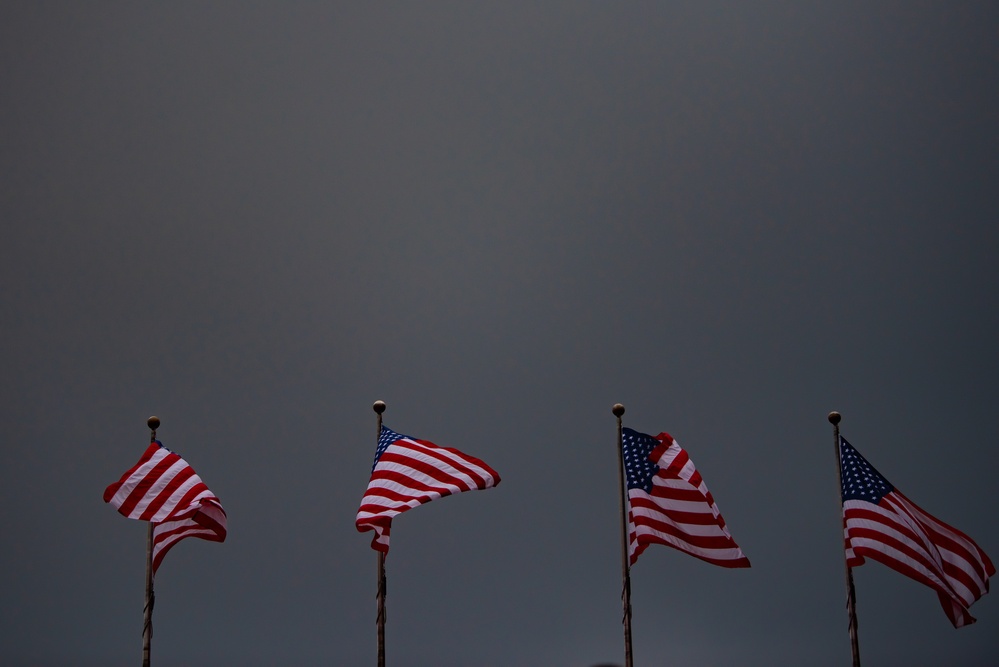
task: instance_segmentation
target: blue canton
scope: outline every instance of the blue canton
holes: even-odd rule
[[[841,438],[841,455],[842,495],[843,501],[857,499],[877,504],[883,497],[893,491],[894,487],[843,438]]]
[[[403,438],[409,438],[409,436],[403,435],[393,431],[383,425],[381,431],[372,468],[372,472],[383,454],[388,447],[390,445],[397,440]]]
[[[627,481],[628,489],[639,488],[648,493],[652,491],[652,479],[660,469],[658,465],[649,460],[650,453],[660,445],[660,441],[649,435],[640,433],[628,428],[622,428],[622,453]]]

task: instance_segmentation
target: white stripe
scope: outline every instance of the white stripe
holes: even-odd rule
[[[933,535],[954,542],[960,547],[961,551],[955,551],[936,544],[941,560],[964,571],[975,584],[977,590],[968,589],[965,583],[944,574],[959,593],[961,598],[969,605],[987,592],[987,578],[983,578],[986,567],[980,556],[978,547],[968,538],[956,532],[929,515],[903,497],[897,497],[896,502],[915,516],[932,539]],[[974,564],[978,564],[980,571],[976,571]]]
[[[166,503],[154,514],[153,521],[159,522],[171,519],[179,519],[186,518],[200,511],[202,501],[208,498],[214,498],[213,494],[205,487],[182,507],[180,503],[188,492],[195,486],[203,483],[201,479],[195,474],[173,492]]]
[[[930,551],[938,572],[938,576],[942,578],[947,587],[968,606],[978,599],[984,592],[984,582],[981,582],[982,588],[981,592],[977,594],[962,581],[947,574],[943,566],[944,561],[950,563],[966,572],[976,583],[981,581],[980,577],[973,569],[969,561],[973,556],[969,553],[960,554],[944,548],[932,541],[932,536],[926,534],[929,527],[919,523],[920,533],[924,540],[930,544],[924,548]],[[919,510],[898,496],[892,499],[894,505],[898,505],[901,511]],[[950,531],[933,530],[937,533],[954,540],[961,544],[966,544],[966,540]],[[926,516],[924,512],[917,512],[917,516]]]
[[[716,518],[722,516],[716,504],[707,500],[707,489],[703,484],[699,487],[694,487],[688,483],[674,479],[658,477],[653,478],[653,486],[682,490],[697,490],[704,500],[696,501],[686,501],[669,498],[654,498],[649,494],[650,499],[661,505],[665,504],[672,508],[674,507],[682,511],[695,512],[701,514],[707,514],[707,509]]]
[[[636,507],[633,511],[634,516],[639,516],[654,520],[661,523],[674,526],[679,530],[692,536],[701,537],[720,537],[731,538],[727,531],[716,525],[693,524],[677,522],[667,515],[647,510],[643,511]]]
[[[457,487],[460,482],[464,483],[464,490],[470,490],[477,487],[478,482],[466,473],[456,468],[451,464],[442,461],[428,453],[431,449],[414,442],[410,447],[391,447],[385,452],[401,456],[419,462],[440,472],[454,479],[454,483]],[[433,484],[440,484],[434,478],[421,471],[409,467],[405,468],[411,471],[410,476],[419,479],[424,479]],[[449,453],[439,448],[432,451],[445,455]],[[392,469],[403,464],[392,463],[388,469]],[[381,467],[380,463],[375,469],[376,472]],[[489,475],[480,475],[488,479]],[[449,457],[453,461],[455,457]],[[472,468],[476,466],[465,466]]]
[[[940,576],[945,576],[943,572],[943,564],[939,548],[928,533],[925,526],[919,522],[918,518],[911,515],[905,505],[893,494],[888,494],[884,499],[895,511],[899,518],[899,523],[906,526],[916,534],[922,549],[926,552],[936,568],[940,570]]]
[[[396,514],[418,506],[422,503],[418,500],[413,499],[405,501],[392,500],[379,496],[366,495],[362,500],[362,507],[358,512],[358,518],[365,515],[372,516],[383,515],[393,511]],[[372,506],[380,509],[373,511],[369,509],[363,509]]]
[[[157,478],[153,482],[146,494],[136,505],[132,513],[136,517],[140,516],[166,487],[170,481],[181,472],[190,467],[182,459],[178,459]],[[176,504],[177,500],[170,496],[164,504],[164,507],[172,508]]]
[[[906,554],[897,550],[874,538],[852,538],[853,549],[863,549],[881,554],[894,561],[908,566],[917,572],[923,575],[947,592],[953,589],[942,579],[939,572],[927,568],[923,563],[914,560]],[[866,556],[871,557],[869,552]]]
[[[639,489],[633,489],[632,492],[638,491],[644,494],[644,498],[658,506],[668,510],[697,514],[701,515],[710,516],[716,519],[720,515],[704,501],[685,501],[661,498],[652,496]]]
[[[425,485],[434,487],[429,490],[424,490],[411,487],[405,486],[403,482],[392,479],[380,478],[373,478],[369,486],[369,490],[374,489],[384,489],[398,493],[402,495],[415,496],[423,496],[440,497],[449,491],[452,493],[460,493],[463,489],[456,485],[442,485],[440,481],[429,479],[421,479],[413,475],[406,475],[401,471],[393,471],[417,482],[427,484]]]
[[[738,548],[726,547],[728,548],[710,549],[696,546],[674,536],[658,532],[646,526],[637,526],[637,530],[633,533],[637,536],[654,536],[659,540],[675,547],[683,551],[716,560],[737,560],[744,557],[743,552]]]
[[[115,494],[109,502],[112,506],[118,509],[124,504],[131,492],[135,489],[139,482],[149,474],[169,453],[164,448],[159,448],[147,462],[140,466],[121,484]],[[129,518],[134,518],[139,515],[133,512],[134,516],[129,515]]]
[[[865,501],[849,500],[844,503],[844,509],[855,509],[873,512],[885,518],[892,525],[888,525],[867,519],[848,517],[846,523],[848,534],[852,528],[865,528],[894,539],[908,546],[932,563],[938,563],[935,554],[929,553],[923,544],[916,542],[893,526],[901,524],[909,525],[900,519],[899,515]],[[945,575],[939,565],[933,569],[885,543],[877,538],[850,536],[850,542],[854,549],[861,547],[880,553],[923,574],[946,590],[952,588],[944,580]]]
[[[887,545],[882,545],[878,549],[876,540],[869,538],[850,538],[855,546],[863,545],[883,553],[890,551],[898,554],[898,560],[925,572],[943,586],[947,587],[938,549],[926,536],[921,526],[906,514],[900,514],[861,500],[849,500],[844,503],[844,508],[858,509],[874,513],[884,518],[890,525],[866,519],[853,517],[847,519],[847,528],[865,528],[893,538],[907,545],[930,562],[933,569],[931,570]],[[901,532],[896,526],[903,526],[916,533],[920,539],[916,542],[908,535]]]

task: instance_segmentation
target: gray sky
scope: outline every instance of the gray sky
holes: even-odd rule
[[[191,3],[172,4],[7,2],[0,6],[0,361],[0,420],[6,462],[0,469],[0,656],[4,665],[132,665],[140,659],[145,530],[101,502],[102,490],[137,460],[148,438],[147,416],[161,417],[160,439],[192,464],[228,510],[230,535],[222,546],[190,539],[172,551],[158,573],[153,656],[155,665],[361,665],[375,662],[375,553],[352,525],[375,448],[374,399],[386,400],[388,427],[481,457],[504,477],[500,487],[431,503],[395,520],[388,564],[388,659],[392,666],[570,667],[622,661],[619,524],[612,403],[626,404],[625,425],[647,433],[670,432],[690,452],[753,568],[729,572],[663,547],[650,547],[632,571],[636,665],[844,665],[850,659],[830,409],[843,413],[843,434],[906,495],[999,558],[994,414],[999,395],[999,224],[999,12],[993,3],[495,3],[487,4]],[[871,665],[992,665],[999,654],[999,605],[988,595],[973,608],[978,625],[952,630],[932,591],[872,562],[856,571],[862,654]]]

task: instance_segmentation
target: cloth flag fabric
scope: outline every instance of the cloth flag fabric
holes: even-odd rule
[[[405,511],[438,498],[470,490],[491,488],[499,484],[500,476],[482,461],[459,451],[397,433],[382,426],[369,483],[360,504],[355,523],[359,532],[375,531],[370,547],[387,554],[392,518]]]
[[[158,441],[153,441],[136,464],[124,474],[120,480],[108,486],[103,498],[127,518],[149,521],[153,524],[153,572],[155,573],[166,554],[176,544],[189,536],[222,543],[226,537],[227,516],[219,500],[208,488],[187,462],[178,455],[166,448]]]
[[[850,445],[842,436],[840,442],[842,490],[846,559],[849,567],[860,566],[869,557],[935,590],[945,613],[956,628],[976,622],[967,609],[989,590],[989,579],[996,571],[988,556],[965,534],[931,516],[902,494]]]
[[[652,437],[625,427],[622,432],[622,451],[627,482],[629,504],[628,519],[630,564],[634,564],[643,551],[651,544],[664,544],[716,565],[731,568],[750,567],[750,562],[731,536],[712,496],[688,455],[667,432]]]

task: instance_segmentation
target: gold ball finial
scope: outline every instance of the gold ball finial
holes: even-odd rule
[[[612,408],[612,412],[615,416],[620,418],[625,412],[625,407],[620,403],[616,403]]]
[[[376,400],[371,408],[378,414],[383,414],[387,407],[385,402],[381,400]]]
[[[149,429],[154,431],[158,429],[161,423],[159,418],[155,416],[150,416],[147,420],[147,425]]]
[[[828,420],[831,424],[836,425],[841,421],[841,414],[835,411],[833,411],[828,414]]]

